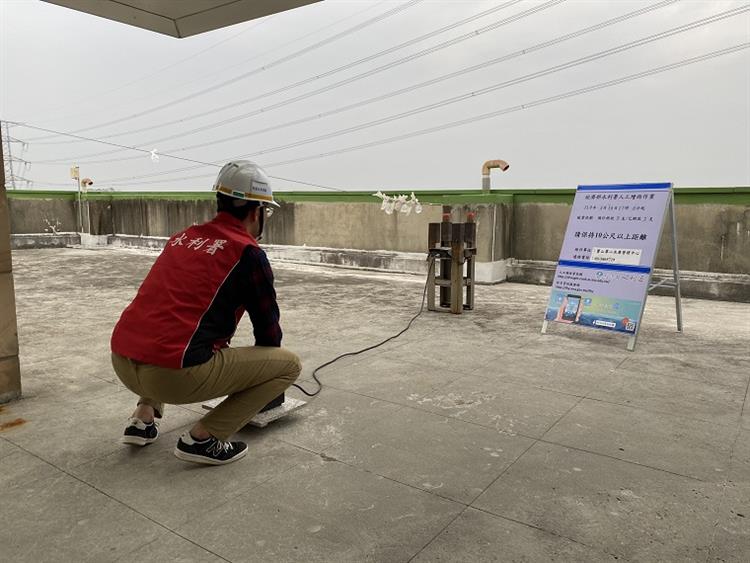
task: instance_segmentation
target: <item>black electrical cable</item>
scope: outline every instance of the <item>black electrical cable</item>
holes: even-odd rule
[[[318,371],[328,366],[345,357],[358,355],[379,347],[399,337],[409,330],[416,319],[423,313],[426,295],[435,261],[433,257],[428,257],[429,262],[427,278],[424,287],[420,308],[416,315],[411,318],[406,327],[396,334],[378,343],[354,352],[344,353],[325,363],[320,365],[313,370],[312,377],[319,387],[315,392],[309,392],[300,385],[295,383],[291,385],[298,389],[308,397],[313,397],[317,395],[322,391],[323,385],[317,375]]]

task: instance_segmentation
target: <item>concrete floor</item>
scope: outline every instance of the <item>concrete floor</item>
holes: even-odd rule
[[[158,443],[139,450],[117,443],[135,399],[115,378],[109,362],[108,340],[112,327],[156,256],[149,252],[69,249],[15,251],[14,262],[25,400],[1,407],[0,423],[0,561],[293,561],[350,562],[367,561],[750,561],[750,405],[746,405],[750,368],[750,305],[692,300],[685,301],[686,334],[675,334],[673,299],[650,297],[637,351],[627,353],[623,336],[557,325],[545,337],[539,334],[548,288],[509,284],[477,288],[477,311],[459,316],[426,312],[403,337],[374,351],[345,359],[322,372],[325,390],[299,412],[265,429],[241,431],[251,448],[248,458],[221,469],[180,463],[171,453],[178,435],[200,416],[199,405],[169,407]],[[286,345],[303,357],[305,378],[317,364],[397,332],[419,306],[423,282],[418,277],[371,274],[277,264],[276,271]],[[235,344],[250,344],[249,325],[243,324]]]

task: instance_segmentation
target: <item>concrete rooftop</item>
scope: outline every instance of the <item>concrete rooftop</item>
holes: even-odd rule
[[[370,353],[345,359],[322,372],[325,390],[303,409],[266,429],[241,431],[251,448],[248,458],[225,467],[200,467],[179,462],[171,453],[178,435],[199,417],[200,405],[168,407],[159,442],[139,450],[117,443],[136,399],[114,377],[108,352],[109,333],[157,254],[143,251],[66,249],[20,251],[13,253],[25,400],[2,406],[0,418],[0,559],[7,561],[311,561],[334,562],[381,561],[750,561],[750,405],[746,405],[750,368],[750,304],[685,300],[685,335],[675,334],[673,299],[650,297],[638,348],[629,354],[622,336],[555,325],[547,336],[538,334],[549,288],[510,284],[477,288],[477,311],[459,316],[426,312],[403,337]],[[275,264],[286,346],[302,356],[307,378],[313,367],[335,356],[375,342],[399,330],[419,306],[423,281],[419,278]],[[244,321],[235,344],[250,344],[249,326]]]

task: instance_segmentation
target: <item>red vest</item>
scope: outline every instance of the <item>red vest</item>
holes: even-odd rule
[[[124,310],[112,333],[111,348],[114,353],[145,363],[170,368],[185,368],[185,355],[206,312],[212,304],[222,286],[239,262],[245,248],[249,245],[258,246],[254,238],[248,234],[240,221],[226,213],[220,213],[211,221],[201,225],[193,226],[172,236],[152,267],[131,304]],[[207,354],[227,345],[244,311],[238,303],[233,320],[226,323],[231,329],[230,333],[217,335],[212,349]]]

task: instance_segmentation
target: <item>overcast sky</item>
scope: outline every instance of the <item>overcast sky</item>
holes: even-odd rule
[[[486,93],[481,90],[749,4],[745,2],[684,0],[523,55],[521,51],[659,2],[655,0],[568,0],[480,34],[467,34],[548,3],[524,0],[423,40],[321,78],[317,76],[502,5],[508,0],[425,0],[350,34],[344,32],[407,1],[331,0],[185,39],[176,39],[35,0],[0,0],[0,119],[11,120],[210,163],[264,151],[253,158],[275,176],[346,189],[375,189],[480,188],[482,162],[502,157],[512,165],[508,173],[493,172],[492,187],[571,187],[583,183],[671,181],[678,186],[750,186],[750,48],[610,87],[539,105],[528,104],[749,42],[750,17],[747,12],[612,55]],[[11,135],[29,142],[24,158],[33,164],[24,174],[36,187],[71,185],[69,166],[79,161],[82,175],[93,178],[97,187],[146,190],[210,188],[217,168],[124,150],[96,156],[114,148],[14,126]],[[469,98],[354,131],[343,131],[475,92]],[[507,60],[415,89],[410,87],[514,53]],[[392,67],[285,105],[288,100],[393,63]],[[318,156],[433,128],[434,132],[328,156]],[[403,58],[463,36],[469,38],[403,63]],[[403,89],[403,93],[332,114],[325,113]],[[277,190],[304,189],[304,185],[278,180],[273,185]],[[509,108],[515,111],[474,121],[470,119]],[[344,36],[315,48],[315,44],[340,34]],[[470,122],[449,128],[443,126],[463,120]],[[297,119],[304,123],[279,127]]]

